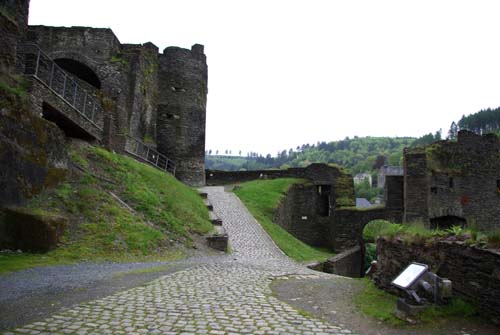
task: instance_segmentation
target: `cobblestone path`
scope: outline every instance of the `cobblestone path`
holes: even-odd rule
[[[51,317],[41,322],[35,322],[4,334],[142,334],[306,334],[314,335],[351,333],[350,331],[308,316],[274,297],[269,287],[270,282],[276,277],[317,278],[328,275],[314,272],[295,263],[284,255],[253,218],[235,195],[224,192],[223,187],[208,187],[203,190],[207,193],[217,215],[221,218],[230,238],[230,242],[233,253],[230,258],[223,256],[158,279],[146,285],[115,294],[102,299],[79,305]]]

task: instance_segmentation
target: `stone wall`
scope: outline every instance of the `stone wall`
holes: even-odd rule
[[[276,210],[273,221],[282,227],[294,236],[307,244],[318,247],[328,247],[328,230],[329,232],[328,222],[322,222],[326,220],[320,220],[318,213],[318,196],[317,187],[312,184],[293,184],[290,188]]]
[[[404,176],[386,176],[384,185],[385,189],[384,194],[384,204],[387,209],[403,211],[404,205]]]
[[[405,195],[405,221],[421,220],[428,225],[434,226],[447,225],[459,224],[463,222],[476,225],[480,230],[488,230],[500,228],[500,143],[497,137],[491,134],[481,136],[467,131],[460,131],[458,135],[458,141],[439,141],[425,148],[405,149],[405,175],[404,179]]]
[[[12,93],[0,88],[0,249],[12,246],[12,242],[6,222],[2,218],[2,210],[5,206],[21,204],[44,189],[56,185],[65,178],[67,171],[68,158],[65,146],[65,138],[63,132],[54,124],[34,115],[29,109],[27,103],[21,98]]]
[[[427,172],[427,168],[425,151],[417,149],[412,150],[404,149],[404,169],[405,173],[404,178],[404,205],[405,209],[404,218],[404,222],[409,222],[419,220],[426,222],[428,218],[427,210],[428,206],[429,190],[428,185],[429,181],[429,177]]]
[[[365,209],[345,208],[336,209],[329,221],[329,234],[328,239],[330,248],[335,251],[342,251],[363,244],[362,232],[366,224],[374,220],[381,219],[396,222],[401,222],[402,211],[392,210],[383,207]]]
[[[297,238],[310,245],[329,248],[337,253],[354,247],[363,245],[362,234],[365,225],[374,219],[384,219],[396,222],[402,222],[402,177],[389,178],[386,187],[394,191],[388,192],[387,202],[392,206],[366,209],[359,209],[352,207],[339,206],[339,199],[347,198],[350,205],[354,196],[352,179],[350,175],[346,174],[340,169],[322,164],[313,164],[307,168],[276,171],[272,171],[268,177],[300,177],[308,179],[308,183],[292,185],[280,203],[275,213],[274,222],[281,226]],[[216,179],[226,181],[234,181],[236,176],[240,176],[245,179],[251,176],[256,176],[263,172],[257,173],[253,172],[237,173],[231,172],[226,179],[226,174],[218,174]],[[323,186],[331,186],[331,192],[326,203],[320,192]],[[348,179],[351,184],[344,184]]]
[[[194,44],[190,50],[176,47],[167,47],[160,56],[159,75],[159,103],[157,113],[157,137],[158,151],[173,160],[176,164],[176,177],[192,186],[205,185],[205,128],[207,93],[207,64],[202,45]]]
[[[328,273],[357,278],[364,276],[364,251],[362,246],[356,246],[341,253],[329,259],[322,264],[322,271]]]
[[[23,38],[25,36],[27,28],[28,16],[29,0],[5,0],[0,3],[0,67],[6,72],[11,72],[15,69],[16,65],[17,44],[19,39]]]
[[[392,291],[396,290],[390,284],[393,279],[412,262],[419,262],[429,265],[430,269],[439,275],[452,281],[454,295],[477,304],[483,313],[496,319],[496,323],[500,321],[500,251],[486,250],[467,246],[462,243],[452,242],[437,242],[432,244],[420,243],[414,243],[406,244],[400,240],[391,241],[381,238],[377,241],[377,248],[378,262],[377,271],[374,278],[377,285],[381,288]]]
[[[254,180],[263,179],[290,178],[305,178],[305,169],[301,168],[290,168],[292,169],[280,170],[262,170],[240,171],[230,171],[210,170],[206,170],[206,184],[210,186],[221,185],[236,184]]]

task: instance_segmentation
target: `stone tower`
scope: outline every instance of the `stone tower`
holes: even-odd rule
[[[205,146],[205,130],[207,91],[207,65],[203,46],[195,43],[190,50],[177,47],[167,47],[159,57],[159,71],[158,75],[159,93],[159,102],[157,112],[157,150],[176,162],[176,177],[187,184],[193,186],[200,186],[205,184],[205,168],[204,164]]]

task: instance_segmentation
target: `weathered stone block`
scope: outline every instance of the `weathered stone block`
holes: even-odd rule
[[[7,208],[5,211],[5,225],[7,234],[10,235],[13,242],[13,248],[25,251],[38,252],[46,252],[55,248],[60,240],[68,224],[67,218],[47,213],[37,212],[33,212],[29,210],[20,208]]]
[[[216,231],[217,232],[212,235],[211,235],[206,238],[208,246],[213,249],[222,251],[227,252],[228,248],[228,236],[225,230],[222,226],[216,226]]]
[[[327,260],[323,265],[323,272],[335,274],[343,276],[354,277],[362,277],[363,275],[364,252],[360,246],[355,247],[347,250]]]

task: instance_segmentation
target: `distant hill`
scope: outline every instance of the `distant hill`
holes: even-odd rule
[[[335,163],[347,169],[350,173],[355,174],[359,172],[371,171],[386,163],[390,165],[401,165],[403,148],[412,145],[416,139],[411,137],[392,138],[388,137],[355,137],[333,142],[319,142],[315,144],[306,144],[294,149],[284,150],[276,157],[264,156],[253,153],[247,157],[233,156],[206,155],[206,165],[207,169],[227,170],[231,171],[240,170],[250,170],[295,167],[303,167],[313,163]],[[434,135],[428,134],[431,136],[434,141]]]

